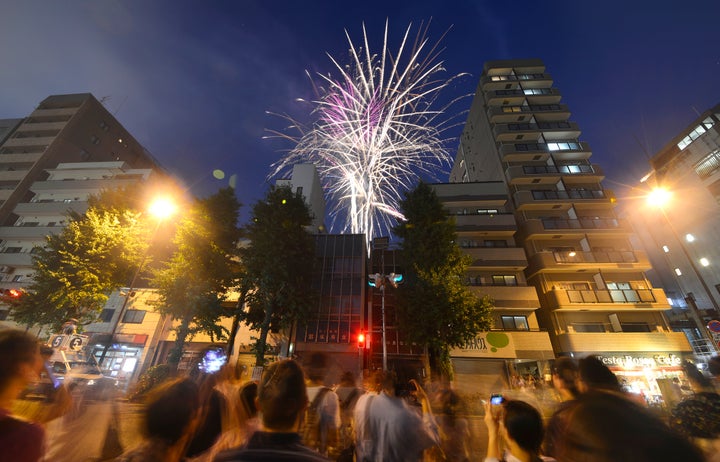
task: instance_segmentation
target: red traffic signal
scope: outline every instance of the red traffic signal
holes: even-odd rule
[[[0,289],[0,296],[1,296],[6,299],[19,299],[24,293],[24,291],[20,289]]]
[[[366,347],[366,336],[364,332],[360,332],[358,335],[358,348],[361,349],[362,349]]]

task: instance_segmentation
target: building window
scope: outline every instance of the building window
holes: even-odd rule
[[[716,149],[700,161],[695,164],[694,168],[696,172],[701,179],[705,179],[711,176],[720,169],[720,149]]]
[[[21,275],[17,275],[12,278],[12,282],[18,282],[22,280],[23,276]]]
[[[9,314],[9,310],[0,310],[0,321],[4,321],[7,320]]]
[[[6,247],[3,251],[3,253],[21,253],[22,249],[22,247]]]
[[[492,281],[493,285],[500,286],[517,286],[517,280],[515,275],[492,275]]]
[[[501,316],[501,320],[504,330],[521,330],[528,331],[529,327],[526,316]]]
[[[115,312],[115,309],[103,309],[100,314],[99,319],[100,322],[111,322]]]
[[[703,134],[714,125],[714,121],[711,117],[707,117],[702,123],[697,126],[682,140],[676,146],[681,150],[682,150]]]
[[[621,327],[623,332],[652,332],[651,328],[650,328],[649,324],[641,322],[624,322],[626,323],[621,322]]]
[[[508,247],[507,242],[506,240],[484,240],[483,242],[483,246],[485,247],[506,248]]]
[[[91,141],[93,145],[97,145],[100,144],[100,140],[97,136],[93,135],[91,137]]]
[[[123,317],[122,322],[125,323],[142,323],[145,317],[146,311],[142,310],[128,310]]]

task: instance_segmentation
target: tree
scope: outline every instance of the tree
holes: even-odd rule
[[[208,334],[213,339],[225,339],[226,331],[217,321],[225,314],[222,304],[225,300],[229,289],[237,285],[239,273],[237,254],[237,244],[242,232],[237,224],[241,205],[237,199],[232,188],[224,188],[208,198],[198,200],[184,213],[173,240],[176,248],[170,260],[154,273],[153,283],[159,293],[158,310],[181,322],[176,329],[176,341],[168,360],[171,366],[177,368],[187,338],[201,332]]]
[[[246,227],[246,236],[250,241],[249,245],[240,251],[248,280],[254,289],[247,294],[247,309],[244,321],[252,328],[260,331],[255,347],[257,365],[263,365],[268,332],[290,327],[294,322],[304,320],[315,303],[317,296],[313,287],[313,268],[315,260],[315,239],[305,230],[312,222],[310,212],[300,193],[294,193],[288,187],[271,187],[265,199],[258,202],[253,208],[251,221]]]
[[[396,298],[398,326],[410,341],[427,347],[432,374],[452,378],[453,374],[449,354],[451,348],[460,346],[491,326],[492,301],[487,297],[478,298],[462,283],[469,264],[469,257],[463,254],[457,245],[454,220],[448,216],[442,204],[431,187],[421,181],[415,189],[407,193],[400,205],[406,220],[393,229],[395,234],[402,239],[401,253],[404,264],[404,285],[399,286]]]
[[[76,318],[81,325],[93,322],[107,301],[109,293],[127,282],[145,252],[147,227],[136,211],[102,210],[91,208],[83,215],[74,215],[67,226],[59,234],[47,236],[45,247],[35,249],[33,257],[34,278],[27,289],[27,293],[12,310],[15,321],[28,325],[48,325],[58,329],[68,318]]]

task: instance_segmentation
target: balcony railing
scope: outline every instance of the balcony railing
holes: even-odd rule
[[[571,164],[573,165],[550,166],[546,165],[530,166],[523,166],[523,173],[528,175],[535,174],[575,174],[594,173],[595,171],[591,165],[583,164]]]
[[[566,290],[568,297],[570,303],[588,304],[589,303],[653,303],[657,301],[651,289],[615,289],[611,290],[605,289],[589,289],[585,290]]]
[[[605,191],[601,190],[572,189],[570,190],[533,190],[532,193],[533,199],[538,200],[555,200],[559,199],[563,200],[568,199],[602,199],[607,198]]]
[[[545,218],[541,220],[544,229],[548,230],[555,229],[598,229],[619,228],[620,226],[618,219],[612,218],[585,218],[573,219],[551,218]]]
[[[594,251],[580,252],[554,251],[553,254],[556,262],[563,263],[583,263],[587,262],[598,263],[635,263],[639,261],[634,251]]]

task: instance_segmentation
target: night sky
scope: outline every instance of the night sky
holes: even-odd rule
[[[291,145],[278,139],[263,139],[267,129],[283,129],[285,121],[266,112],[288,113],[303,120],[308,110],[294,100],[314,96],[307,74],[326,73],[334,69],[326,53],[342,60],[348,55],[344,29],[358,42],[365,22],[373,50],[379,50],[384,22],[389,19],[391,49],[396,49],[407,26],[432,19],[428,34],[433,41],[443,38],[446,77],[469,72],[446,91],[445,99],[474,93],[485,60],[541,58],[583,133],[593,150],[593,160],[607,171],[606,188],[619,189],[621,184],[634,183],[648,170],[645,152],[655,153],[702,112],[720,102],[720,37],[717,26],[720,4],[717,0],[683,2],[667,0],[639,1],[420,1],[406,2],[282,1],[94,0],[36,1],[5,1],[0,7],[0,118],[26,117],[48,94],[92,92],[116,117],[167,169],[181,177],[194,194],[205,196],[224,186],[231,175],[237,175],[237,193],[247,217],[250,206],[265,194],[270,165]],[[449,134],[448,147],[454,155],[461,126]],[[216,180],[211,173],[217,168],[226,172],[225,180]]]

